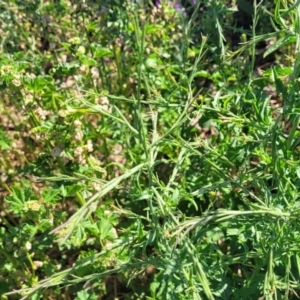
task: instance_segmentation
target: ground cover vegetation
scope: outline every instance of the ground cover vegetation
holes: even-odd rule
[[[300,295],[300,209],[299,200],[300,170],[299,135],[300,103],[299,84],[300,16],[300,1],[195,0],[177,1],[90,1],[15,1],[0,2],[0,206],[0,299],[240,299],[298,299]]]

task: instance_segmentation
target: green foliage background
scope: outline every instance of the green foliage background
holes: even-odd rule
[[[0,56],[0,289],[1,299],[241,299],[296,299],[299,295],[300,258],[299,253],[299,215],[298,190],[300,181],[299,154],[299,27],[300,1],[217,1],[204,0],[175,2],[125,1],[57,1],[25,1],[0,2],[1,37]]]

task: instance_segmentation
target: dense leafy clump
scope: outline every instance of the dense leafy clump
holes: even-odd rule
[[[300,296],[300,238],[298,189],[300,184],[299,150],[300,140],[299,27],[300,1],[223,1],[219,0],[161,1],[33,1],[27,0],[1,4],[0,87],[0,206],[0,294],[3,299],[295,299]]]

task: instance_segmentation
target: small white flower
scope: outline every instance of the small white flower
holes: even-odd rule
[[[91,74],[93,79],[98,79],[99,77],[99,72],[98,68],[94,67],[92,67],[91,70]]]
[[[41,261],[35,261],[33,262],[34,264],[34,268],[35,270],[43,266],[43,262]]]
[[[31,250],[32,246],[33,245],[29,242],[26,242],[25,247],[27,251]]]
[[[81,141],[83,137],[83,133],[79,130],[77,131],[76,132],[74,136],[74,139],[78,141]]]
[[[81,127],[82,126],[82,122],[78,120],[75,120],[74,123],[75,127]]]
[[[88,140],[87,143],[87,150],[88,152],[92,152],[93,150],[93,144],[91,140]]]
[[[54,147],[52,151],[51,150],[51,154],[53,157],[57,157],[60,156],[61,152],[62,154],[62,149],[58,147]]]
[[[81,156],[81,155],[83,152],[84,151],[82,147],[77,147],[74,151],[74,156],[78,157]]]

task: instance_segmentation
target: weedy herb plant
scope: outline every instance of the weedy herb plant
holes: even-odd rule
[[[299,186],[300,182],[299,153],[299,44],[300,2],[280,1],[219,1],[100,1],[87,1],[77,4],[67,1],[53,2],[14,2],[9,6],[1,4],[2,33],[0,68],[0,162],[1,223],[0,230],[0,294],[2,299],[298,299],[300,294]]]

